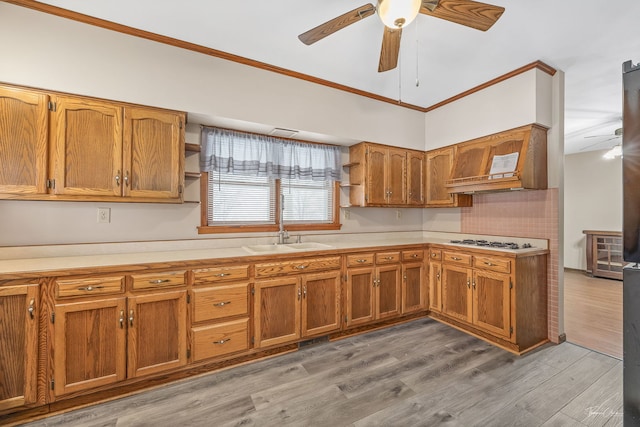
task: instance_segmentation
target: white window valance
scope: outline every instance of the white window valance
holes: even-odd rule
[[[274,137],[212,127],[203,126],[201,133],[201,144],[200,167],[201,171],[250,176],[264,176],[280,179],[289,178],[293,179],[323,181],[341,181],[340,149],[336,146],[307,143],[282,139]]]

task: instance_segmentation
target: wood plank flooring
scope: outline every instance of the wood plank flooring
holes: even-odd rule
[[[420,319],[408,323],[342,340],[305,347],[296,352],[179,382],[118,400],[85,408],[31,423],[27,426],[217,426],[353,426],[357,427],[378,426],[622,426],[622,361],[569,343],[546,346],[524,356],[516,356],[431,319]]]
[[[588,276],[584,271],[565,269],[564,282],[564,324],[567,341],[621,359],[623,355],[622,292],[622,281]]]

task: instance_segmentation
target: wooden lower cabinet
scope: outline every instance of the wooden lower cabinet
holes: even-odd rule
[[[424,262],[416,262],[414,263],[403,263],[402,268],[402,314],[425,310],[427,307],[427,289],[424,270]]]
[[[546,253],[520,256],[493,254],[489,255],[478,252],[458,252],[442,251],[442,261],[430,261],[430,294],[432,300],[440,297],[440,302],[430,302],[432,316],[496,343],[518,354],[531,349],[547,341],[547,302]]]
[[[0,286],[0,411],[32,404],[37,402],[38,349],[39,295],[37,283],[14,286]]]
[[[313,273],[302,275],[295,275],[273,279],[256,281],[254,308],[255,346],[259,348],[292,342],[301,338],[330,332],[338,330],[340,326],[340,271],[322,273]]]
[[[367,323],[371,321],[400,316],[402,310],[401,303],[401,267],[397,264],[376,267],[349,269],[347,275],[347,307],[346,320],[347,326],[352,326]]]
[[[128,326],[127,369],[130,378],[159,372],[186,365],[187,358],[186,290],[175,291],[128,297],[128,310],[129,322]]]
[[[115,383],[126,378],[127,305],[125,296],[80,302],[56,304],[54,314],[53,349],[53,390],[55,397],[96,387]]]
[[[56,397],[118,382],[126,379],[160,372],[186,365],[187,359],[186,289],[132,296],[107,297],[82,301],[56,304],[53,313],[53,392]]]

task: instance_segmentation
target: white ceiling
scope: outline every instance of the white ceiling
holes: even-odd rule
[[[383,25],[375,14],[308,47],[298,40],[297,35],[326,21],[364,4],[367,0],[226,0],[102,0],[49,0],[41,2],[234,54],[411,104],[427,107],[538,60],[565,72],[565,153],[609,148],[621,142],[619,137],[612,139],[615,129],[621,127],[622,90],[621,81],[621,64],[627,60],[640,61],[640,37],[637,33],[640,4],[639,0],[611,0],[607,2],[592,0],[496,0],[489,3],[505,7],[505,13],[489,31],[483,32],[421,14],[403,31],[399,67],[384,73],[377,72]]]

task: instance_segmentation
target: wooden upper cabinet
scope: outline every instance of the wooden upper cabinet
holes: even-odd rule
[[[56,96],[51,99],[55,105],[52,122],[51,161],[53,168],[52,177],[55,181],[53,188],[53,194],[96,196],[105,197],[119,197],[122,193],[123,178],[122,155],[122,107],[109,102],[104,102],[77,97]]]
[[[182,129],[184,118],[183,114],[140,107],[125,107],[124,113],[123,173],[124,177],[123,196],[166,199],[175,199],[180,197],[184,174],[184,141]]]
[[[426,169],[426,200],[425,205],[428,207],[450,207],[471,206],[472,198],[470,195],[458,195],[450,194],[445,186],[445,182],[449,179],[453,167],[455,147],[451,146],[440,149],[438,149],[427,152],[425,157]]]
[[[49,98],[46,94],[24,89],[0,85],[0,166],[0,194],[46,194],[47,165],[48,161],[47,153],[48,135],[48,111],[47,106]]]
[[[425,163],[424,161],[425,157],[423,152],[411,151],[407,151],[407,203],[410,205],[423,206],[425,202],[424,193],[424,180],[425,174],[424,167]]]
[[[367,149],[365,171],[366,169],[366,202],[369,204],[375,204],[382,205],[387,203],[388,186],[387,185],[387,177],[388,153],[386,147],[381,146],[369,145]]]
[[[4,85],[0,86],[0,199],[157,202],[170,203],[181,203],[183,199],[184,175],[184,133],[185,113],[80,96]]]
[[[350,148],[350,204],[356,206],[408,206],[417,204],[409,203],[408,190],[409,183],[407,174],[408,164],[408,150],[384,145],[369,143],[360,143]]]
[[[399,205],[406,204],[407,200],[407,181],[406,177],[407,165],[407,150],[394,148],[388,148],[386,167],[385,174],[388,195],[387,196],[387,203],[391,205]]]

